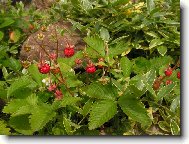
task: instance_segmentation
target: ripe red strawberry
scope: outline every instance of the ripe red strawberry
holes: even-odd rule
[[[69,45],[68,44],[64,50],[64,55],[67,57],[72,57],[73,56],[75,52],[73,44],[72,46]]]
[[[167,80],[166,83],[166,85],[172,84],[172,80]]]
[[[46,74],[50,72],[50,65],[46,63],[44,64],[42,64],[38,66],[39,72],[43,74]]]
[[[171,76],[172,74],[172,68],[170,67],[166,69],[164,73],[165,73],[166,76]]]
[[[63,96],[62,92],[61,91],[57,89],[54,94],[57,100],[61,100]]]
[[[177,74],[177,78],[180,79],[180,70]]]
[[[94,73],[96,70],[95,66],[92,64],[88,64],[86,68],[86,72],[89,73]]]

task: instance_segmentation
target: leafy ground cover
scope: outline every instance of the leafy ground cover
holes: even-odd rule
[[[0,74],[0,134],[9,135],[180,135],[180,22],[180,3],[176,0],[150,0],[133,2],[126,0],[66,0],[54,2],[50,8],[41,9],[37,9],[31,5],[25,8],[23,3],[20,2],[13,6],[8,2],[0,6]],[[55,23],[62,21],[71,22],[73,30],[79,30],[82,39],[85,43],[82,49],[76,51],[75,46],[65,39],[66,44],[64,50],[60,51],[59,44],[60,42],[56,36],[57,33],[65,37],[66,29],[54,29],[56,33],[52,33],[52,38],[51,43],[56,43],[55,52],[50,52],[46,50],[46,45],[42,43],[38,43],[41,56],[39,60],[27,61],[21,61],[19,55],[23,42],[26,41],[27,37],[39,30],[45,31],[49,24]],[[37,36],[37,41],[43,41],[45,35],[42,33]],[[61,52],[64,56],[59,56]]]

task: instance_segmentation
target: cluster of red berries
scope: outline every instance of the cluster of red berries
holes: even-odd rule
[[[89,60],[87,65],[85,69],[86,72],[91,74],[96,72],[96,68],[94,64]],[[83,61],[80,59],[75,59],[75,64],[79,65],[82,64]],[[104,59],[103,58],[99,58],[98,60],[98,64],[100,62],[104,62]],[[100,64],[97,65],[99,69],[103,68],[104,66]]]
[[[63,96],[62,91],[58,89],[57,90],[57,85],[56,84],[52,84],[48,87],[48,91],[53,92],[54,92],[54,95],[57,100],[61,100]]]
[[[173,71],[174,70],[170,67],[168,68],[164,71],[165,75],[165,76],[170,77],[172,75]],[[166,85],[168,85],[172,83],[172,80],[167,80],[166,83]],[[178,71],[177,74],[177,78],[180,79],[180,71]]]
[[[173,71],[175,68],[168,67],[164,72],[165,76],[160,76],[154,81],[153,88],[154,90],[158,90],[160,86],[164,79],[171,76],[173,72]],[[172,80],[168,79],[165,81],[166,86],[167,85],[171,84],[174,82]],[[178,71],[177,74],[177,78],[180,79],[180,71]]]

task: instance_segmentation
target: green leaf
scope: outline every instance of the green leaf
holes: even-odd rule
[[[26,100],[24,99],[16,99],[12,100],[9,104],[8,102],[8,105],[5,106],[3,110],[3,113],[12,114],[16,113],[18,110],[24,106],[24,108],[27,104],[28,105]]]
[[[44,77],[45,79],[45,75],[44,75],[40,73],[36,64],[32,64],[31,66],[30,64],[30,68],[29,66],[28,71],[31,76],[34,80],[36,82],[38,82],[36,83],[40,86],[42,86],[42,81]]]
[[[165,97],[170,94],[173,89],[176,85],[177,84],[173,83],[171,84],[170,84],[161,88],[157,94],[157,99],[156,100],[158,101],[164,97]]]
[[[3,65],[10,68],[11,70],[18,71],[20,70],[22,66],[21,65],[20,61],[19,60],[12,57],[9,58],[4,61],[3,60]]]
[[[8,76],[9,75],[7,70],[4,66],[2,69],[4,79],[5,77],[5,80]]]
[[[70,76],[66,78],[66,82],[68,87],[70,88],[71,87],[75,87],[79,86],[83,84],[83,82],[78,80],[76,76]]]
[[[31,135],[33,134],[33,130],[32,132],[29,122],[29,120],[28,115],[18,115],[20,116],[11,117],[9,122],[10,126],[16,130],[18,132],[25,135]]]
[[[93,104],[93,102],[90,98],[85,104],[83,107],[82,115],[85,116],[89,113]]]
[[[122,41],[118,43],[114,46],[112,46],[109,48],[109,52],[110,56],[114,57],[118,55],[121,55],[122,53],[127,51],[131,49],[130,48],[128,45],[129,44],[124,41]]]
[[[149,46],[149,49],[151,49],[164,43],[161,39],[154,39],[150,42]]]
[[[117,112],[117,107],[116,103],[110,100],[102,100],[104,101],[97,102],[93,105],[90,113],[89,122],[90,120],[89,125],[89,130],[92,130],[99,127],[105,123],[106,122],[110,120]]]
[[[120,65],[123,72],[123,75],[126,77],[130,77],[131,72],[132,68],[132,62],[126,57],[122,57],[120,61]]]
[[[3,39],[4,35],[4,34],[1,30],[0,32],[0,41]]]
[[[175,120],[171,119],[170,124],[171,131],[172,135],[180,135],[180,128],[178,124],[177,124]]]
[[[167,53],[167,47],[163,46],[159,46],[157,49],[159,53],[163,56]]]
[[[89,37],[84,38],[84,41],[95,51],[103,57],[105,56],[105,48],[104,41],[100,38],[96,36],[91,37],[87,36]]]
[[[110,37],[109,33],[107,29],[102,27],[100,30],[100,34],[101,38],[105,41],[109,41]]]
[[[14,20],[8,17],[4,18],[4,19],[3,23],[0,24],[0,28],[3,28],[9,26],[15,22]]]
[[[37,105],[38,101],[38,99],[36,95],[34,94],[30,95],[32,96],[27,97],[27,99],[15,99],[13,100],[4,107],[3,112],[6,113],[11,114],[11,116],[14,116],[26,114],[31,114],[32,110],[31,107],[33,108]]]
[[[136,58],[134,62],[133,71],[137,74],[141,74],[145,73],[149,70],[151,65],[150,62],[150,61],[143,57],[140,57]]]
[[[138,100],[134,98],[132,94],[127,93],[127,95],[125,95],[119,98],[118,103],[125,114],[127,115],[135,121],[136,121],[142,124],[142,126],[150,126],[151,124],[151,120],[147,113],[147,110],[146,110],[144,105]]]
[[[22,76],[24,77],[21,77],[12,83],[10,87],[9,86],[7,95],[8,97],[14,95],[16,95],[17,92],[22,91],[28,92],[28,89],[32,89],[36,87],[36,83],[27,76]],[[24,93],[22,94],[26,94],[28,93]]]
[[[150,70],[150,71],[146,73],[144,78],[144,82],[146,86],[146,88],[155,98],[156,96],[156,94],[153,88],[152,89],[153,85],[153,84],[156,78],[156,71],[154,70]]]
[[[129,83],[130,85],[134,85],[137,89],[141,91],[145,88],[145,84],[143,79],[143,75],[137,75],[133,77],[132,77]]]
[[[46,104],[41,104],[40,106],[36,107],[32,110],[32,115],[29,116],[30,120],[29,121],[31,125],[31,129],[34,131],[39,131],[41,129],[50,121],[56,116],[56,112],[54,112],[50,105]]]
[[[148,12],[150,13],[155,7],[155,5],[154,0],[146,0]]]
[[[61,105],[62,107],[66,107],[68,105],[75,105],[77,102],[83,100],[79,97],[66,96],[62,98],[64,99],[61,101]]]
[[[158,124],[159,126],[163,131],[170,132],[170,129],[168,125],[165,121],[159,121]]]
[[[64,116],[63,119],[63,124],[68,135],[72,135],[75,131],[81,127],[81,126],[74,123],[69,119]]]
[[[180,96],[177,96],[172,102],[170,108],[171,111],[174,112],[175,112],[176,109],[179,105],[180,107]]]
[[[60,58],[59,60],[61,61],[58,61],[59,65],[60,65],[60,69],[64,77],[74,76],[75,75],[75,71],[72,69],[72,67],[62,62]]]
[[[109,84],[107,85],[103,85],[100,83],[94,82],[89,85],[83,88],[82,89],[83,92],[87,94],[87,96],[94,98],[103,99],[110,99],[114,100],[116,98],[115,87]]]
[[[158,37],[157,33],[156,33],[152,31],[148,32],[149,31],[145,32],[146,34],[155,38],[159,38]]]
[[[11,133],[10,132],[10,128],[7,128],[7,124],[4,122],[0,120],[0,135],[10,135]]]

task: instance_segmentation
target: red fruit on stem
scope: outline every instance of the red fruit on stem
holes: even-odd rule
[[[57,84],[52,84],[48,87],[48,91],[50,91],[50,92],[55,90],[57,86],[55,85]]]
[[[177,78],[180,79],[180,70],[177,74]]]
[[[172,68],[170,66],[169,68],[164,71],[166,72],[164,72],[166,76],[171,76],[172,74]]]
[[[166,83],[166,85],[172,84],[172,80],[167,80]]]
[[[50,71],[50,65],[46,63],[44,64],[40,64],[38,67],[40,73],[45,74],[49,73]]]
[[[61,91],[57,89],[54,94],[57,100],[61,100],[63,96],[62,92]]]
[[[73,46],[67,45],[65,49],[64,50],[64,55],[67,57],[72,57],[75,53],[74,46],[72,45]]]
[[[95,66],[93,64],[89,64],[88,66],[87,64],[86,71],[88,73],[94,73],[96,70]]]

